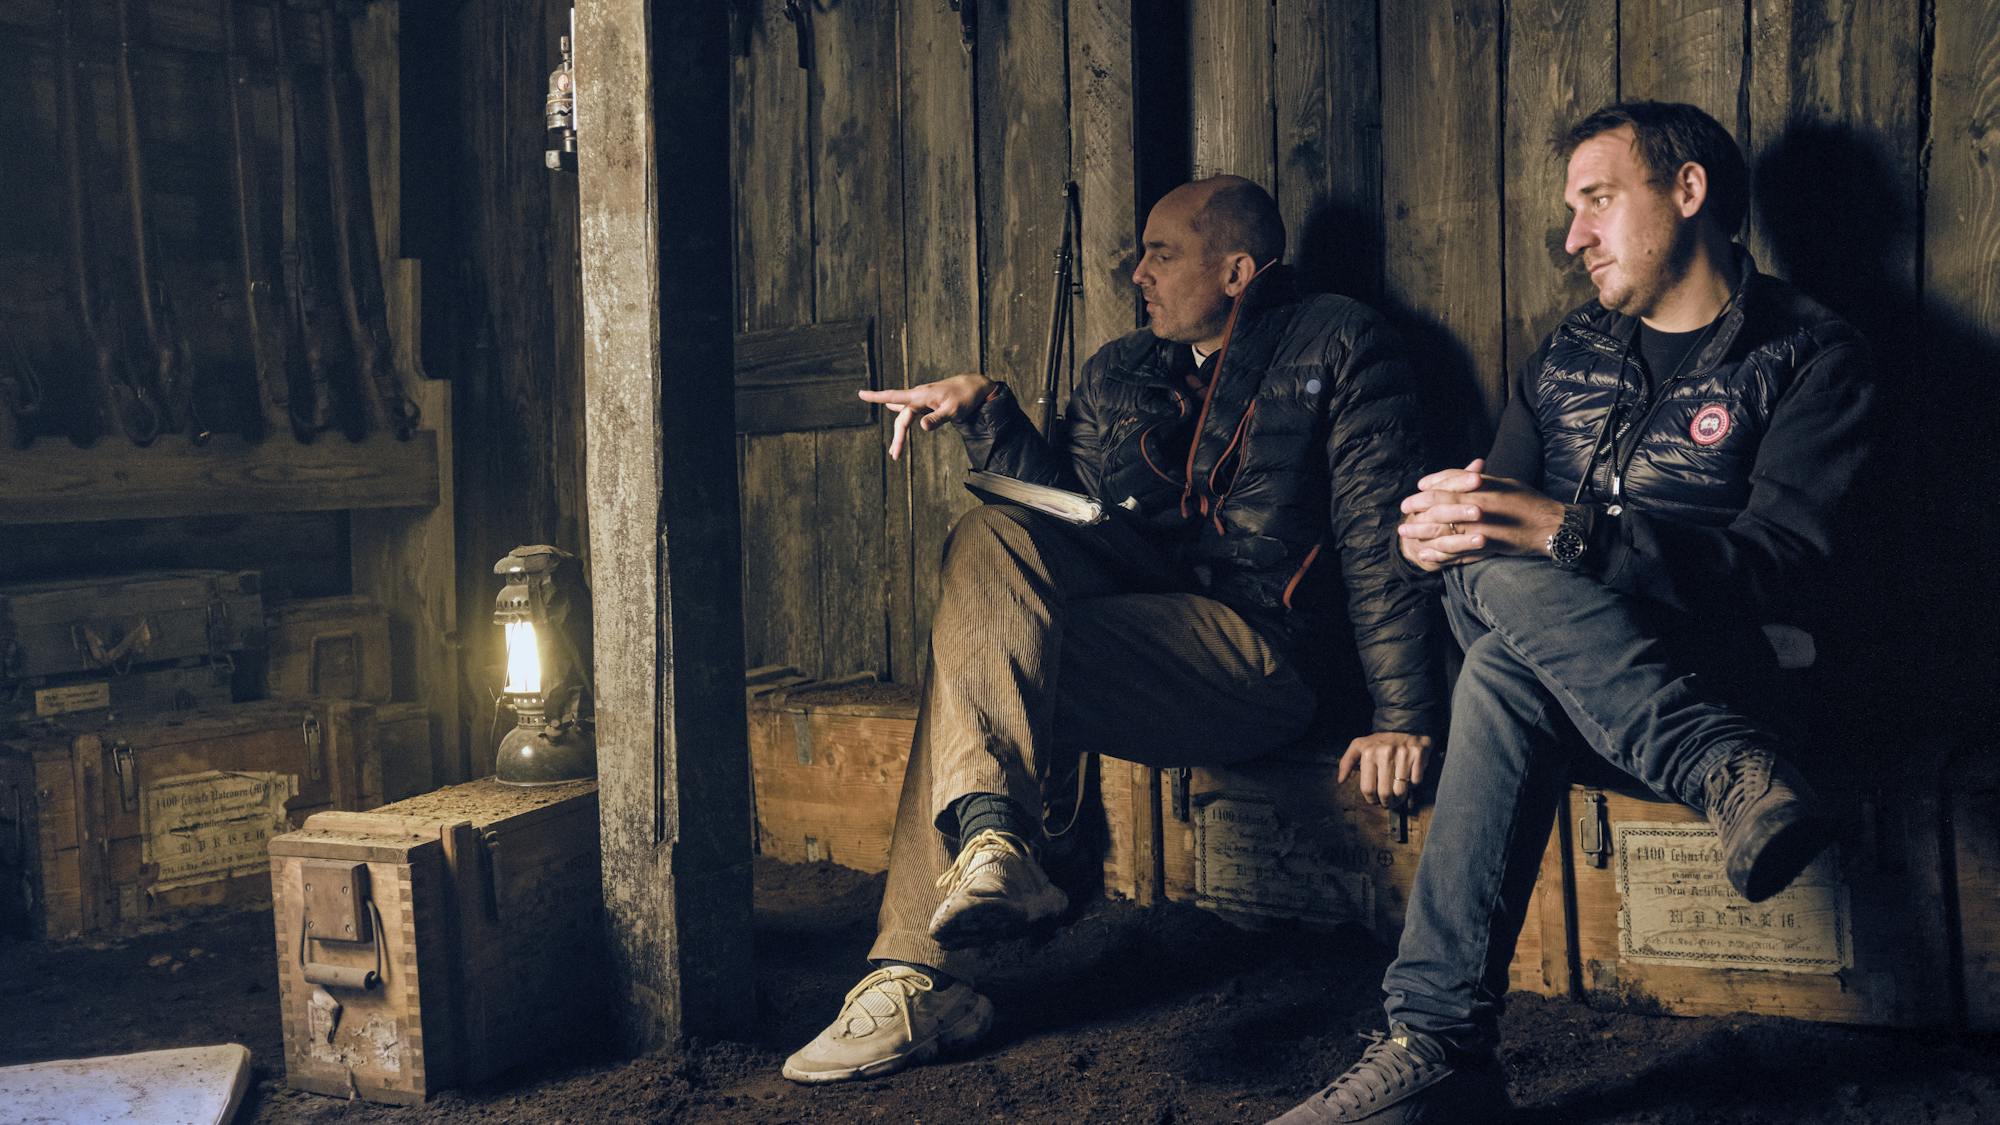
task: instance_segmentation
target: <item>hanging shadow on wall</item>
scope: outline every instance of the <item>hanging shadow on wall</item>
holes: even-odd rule
[[[1849,125],[1796,124],[1757,157],[1754,173],[1756,216],[1776,260],[1759,264],[1826,304],[1862,331],[1872,346],[1878,376],[1881,423],[1874,466],[1858,500],[1853,548],[1841,561],[1838,611],[1815,631],[1822,639],[1821,730],[1844,732],[1858,763],[1921,741],[1968,748],[1989,743],[1997,717],[1992,685],[2000,679],[2000,649],[1992,639],[2000,607],[1992,572],[2000,523],[1986,495],[2000,478],[2000,446],[1991,440],[1992,419],[2000,416],[1995,374],[2000,371],[2000,339],[1950,304],[1948,293],[1919,294],[1907,269],[1920,228],[1882,138]]]

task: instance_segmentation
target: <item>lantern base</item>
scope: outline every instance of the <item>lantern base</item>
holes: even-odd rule
[[[595,737],[575,726],[560,730],[546,724],[524,724],[515,727],[501,741],[496,751],[495,772],[498,780],[508,784],[526,786],[551,784],[593,778],[596,772]]]

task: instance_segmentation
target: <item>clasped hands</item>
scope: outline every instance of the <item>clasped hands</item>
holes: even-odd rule
[[[1548,539],[1560,526],[1565,506],[1517,480],[1484,475],[1484,459],[1475,459],[1463,469],[1449,469],[1429,474],[1418,482],[1419,491],[1401,501],[1402,521],[1397,530],[1401,553],[1408,562],[1430,573],[1493,555],[1546,555]]]
[[[864,401],[886,406],[896,414],[892,439],[888,451],[891,459],[897,459],[904,445],[908,428],[914,419],[922,431],[928,432],[947,422],[969,418],[991,395],[994,383],[982,374],[966,373],[904,389],[862,390],[857,393]]]

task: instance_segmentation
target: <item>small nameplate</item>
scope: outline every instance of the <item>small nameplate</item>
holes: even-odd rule
[[[87,683],[66,685],[35,690],[34,694],[35,712],[38,717],[52,717],[57,715],[110,708],[111,702],[110,683],[106,680]]]
[[[141,787],[142,860],[157,870],[151,889],[157,891],[217,881],[268,870],[267,840],[290,829],[285,804],[298,793],[298,775],[269,772],[234,772],[208,771],[149,782]]]
[[[1621,957],[1635,962],[1825,974],[1835,974],[1853,966],[1849,890],[1840,878],[1836,852],[1823,853],[1789,888],[1761,903],[1748,903],[1727,881],[1717,832],[1707,824],[1634,822],[1613,824],[1617,887],[1620,895],[1619,940]]]
[[[1265,800],[1216,797],[1198,806],[1195,816],[1196,897],[1198,906],[1262,915],[1374,926],[1376,915],[1375,885],[1368,872],[1373,859],[1364,849],[1343,847],[1334,841],[1318,841],[1288,826],[1274,804]]]

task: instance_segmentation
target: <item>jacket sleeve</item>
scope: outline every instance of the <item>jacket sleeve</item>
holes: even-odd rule
[[[1010,476],[1020,480],[1083,492],[1096,497],[1098,432],[1099,422],[1094,390],[1104,359],[1101,353],[1089,360],[1071,395],[1063,424],[1063,442],[1071,454],[1068,458],[1057,453],[1037,430],[1007,383],[996,384],[992,397],[958,428],[968,453],[971,467]]]
[[[1418,385],[1405,360],[1403,349],[1385,324],[1373,320],[1360,329],[1332,382],[1336,389],[1326,449],[1331,486],[1331,526],[1348,600],[1348,613],[1361,664],[1374,705],[1374,730],[1442,734],[1444,711],[1434,643],[1436,604],[1428,589],[1401,563],[1395,528],[1400,521],[1400,503],[1427,469]]]
[[[1811,576],[1832,560],[1848,515],[1846,501],[1862,478],[1874,433],[1876,389],[1870,360],[1859,342],[1842,340],[1810,360],[1780,402],[1761,441],[1751,477],[1748,506],[1724,527],[1703,527],[1628,510],[1613,520],[1595,573],[1611,588],[1686,611],[1750,613],[1766,621],[1782,615],[1787,597],[1809,587]]]

